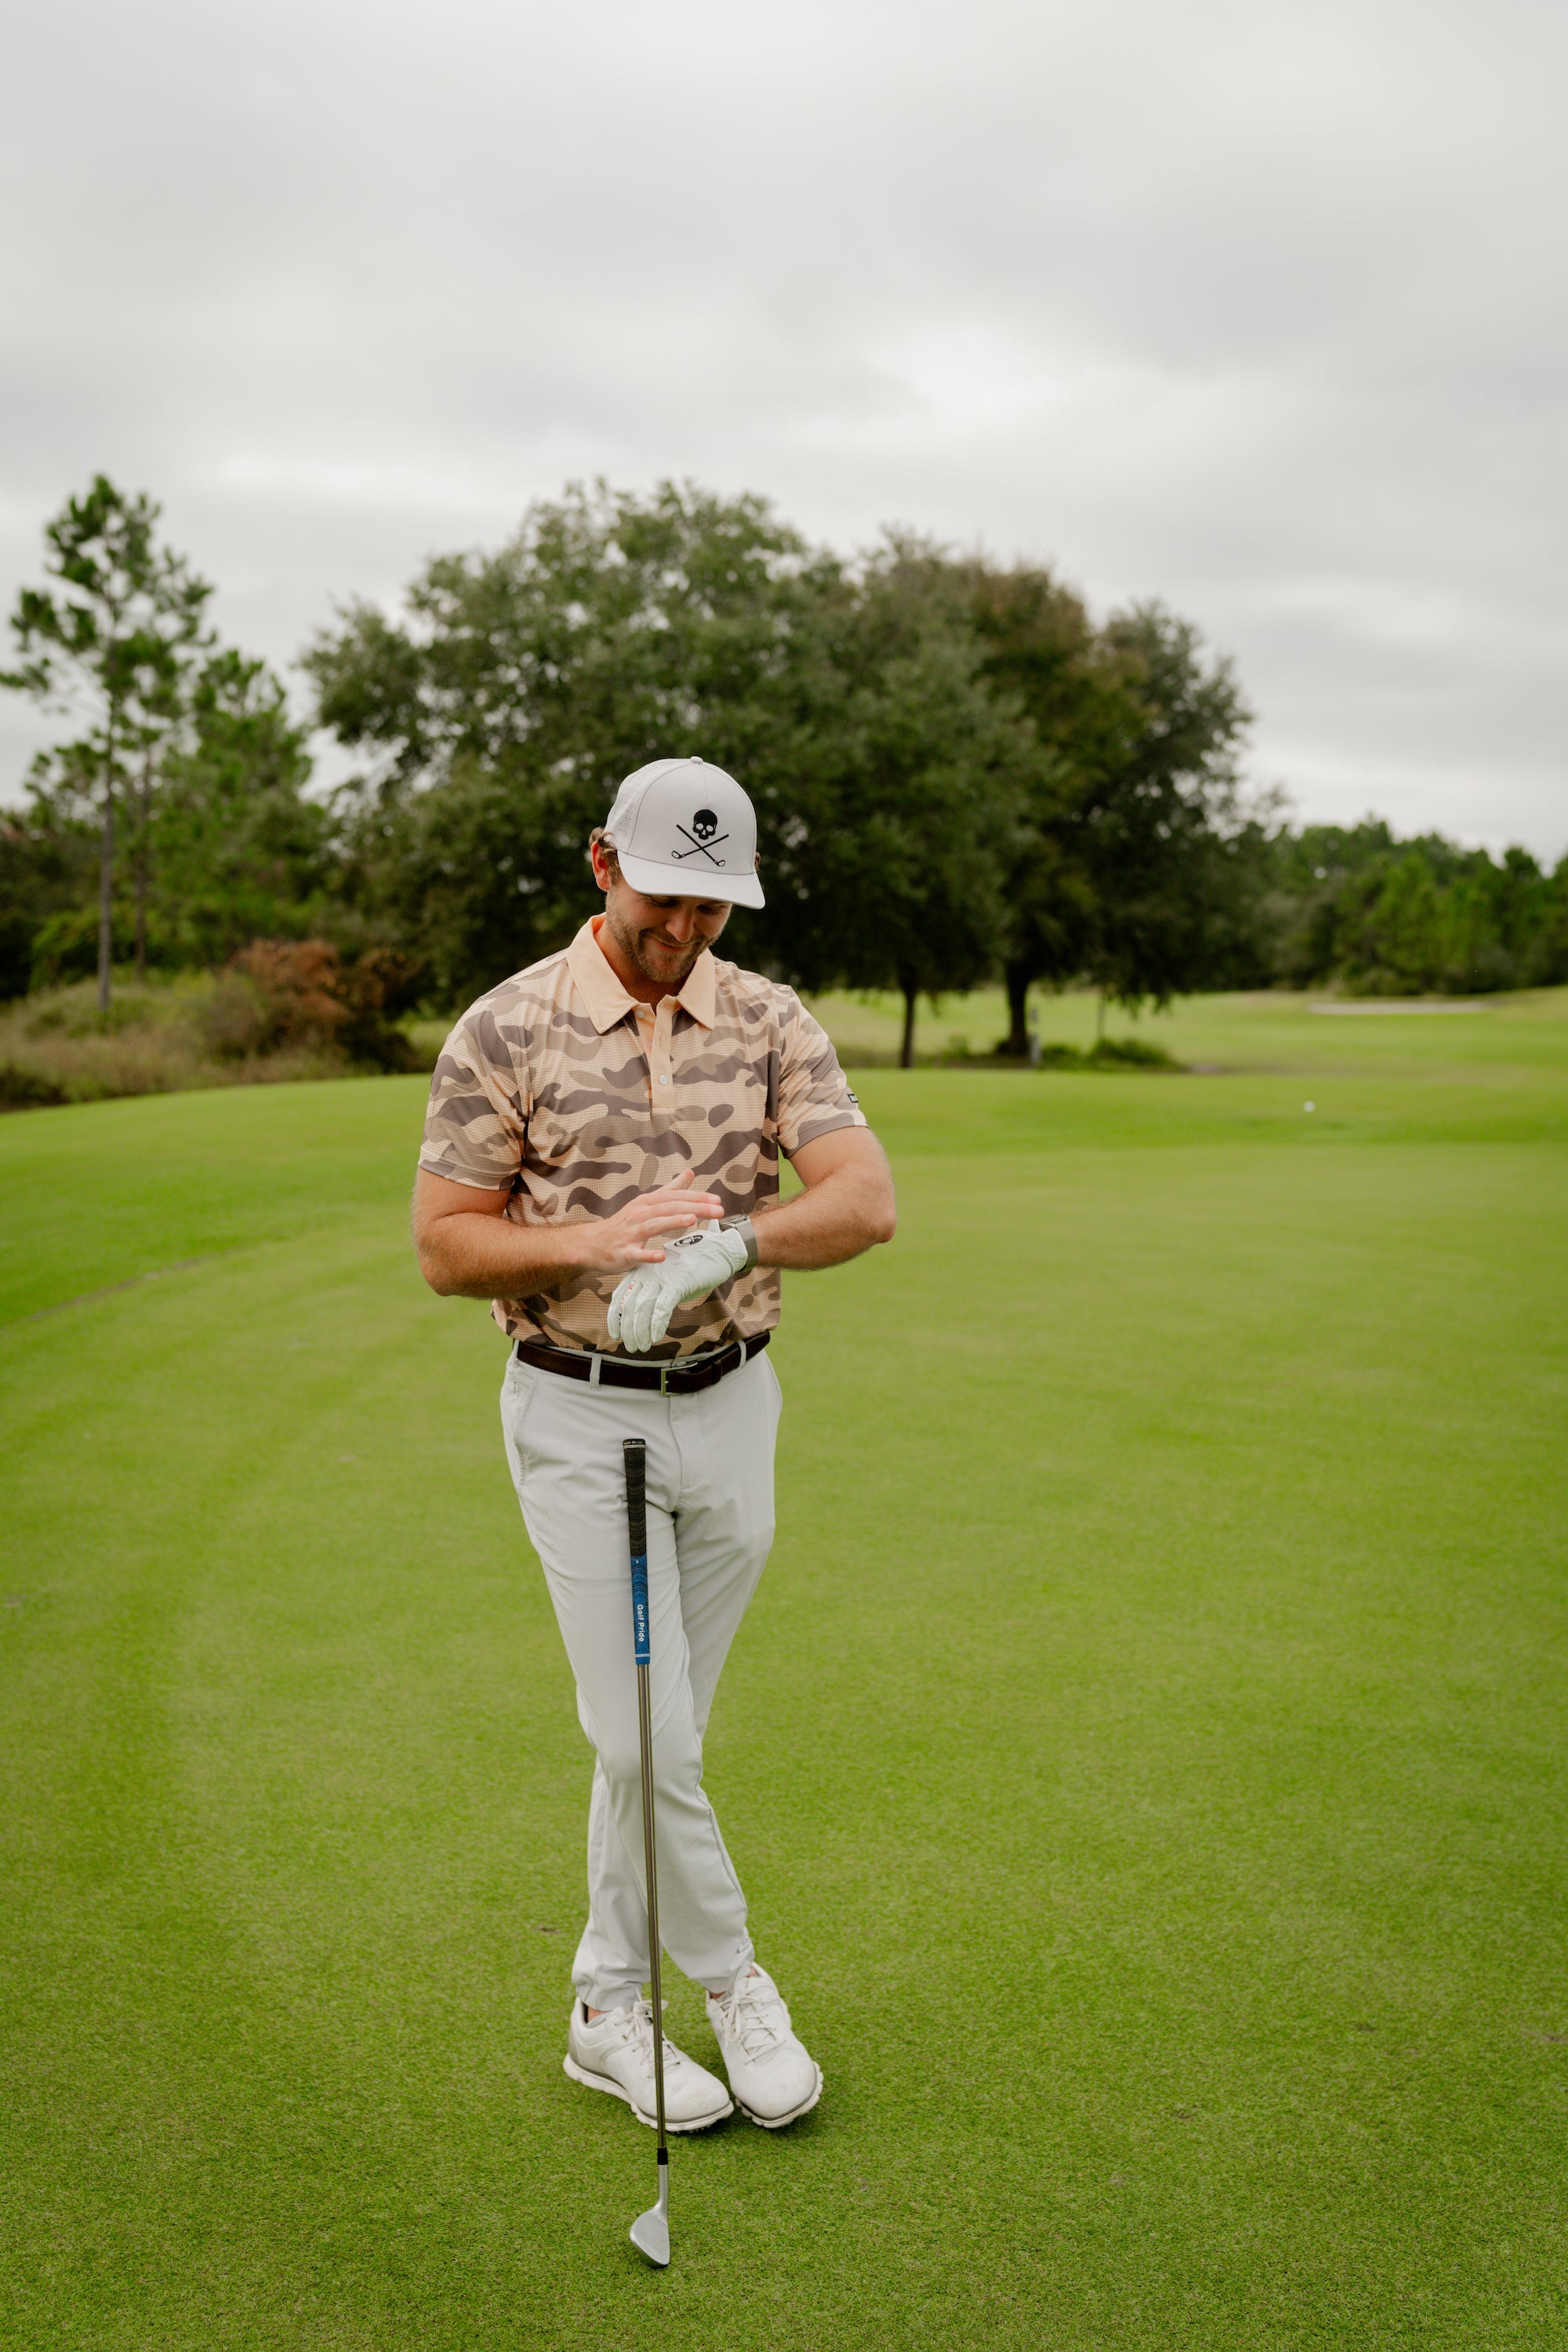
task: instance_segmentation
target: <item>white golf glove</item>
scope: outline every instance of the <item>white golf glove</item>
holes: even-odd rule
[[[749,1255],[745,1239],[735,1230],[711,1226],[694,1230],[664,1244],[664,1261],[645,1265],[622,1279],[612,1296],[607,1317],[609,1337],[633,1352],[647,1352],[664,1338],[676,1306],[701,1297],[742,1271]]]

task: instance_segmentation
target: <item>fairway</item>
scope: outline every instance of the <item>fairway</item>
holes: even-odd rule
[[[0,1120],[4,2078],[5,2345],[163,2352],[827,2352],[984,2346],[1033,2352],[1500,2352],[1568,2343],[1568,1707],[1563,1685],[1568,1494],[1568,991],[1440,1021],[1331,1021],[1266,1003],[1179,1010],[1234,1073],[1208,1077],[868,1069],[854,1081],[900,1179],[899,1240],[835,1275],[785,1278],[779,1542],[718,1697],[707,1774],[772,1968],[826,2078],[820,2108],[778,2136],[731,2121],[672,2150],[673,2267],[652,2273],[625,2235],[654,2192],[653,2136],[562,2074],[590,1757],[499,1444],[501,1345],[483,1309],[424,1289],[405,1234],[424,1082],[402,1077],[99,1104]],[[699,1995],[673,1978],[673,2036],[710,2062]]]

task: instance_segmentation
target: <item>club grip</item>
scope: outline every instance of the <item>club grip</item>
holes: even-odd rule
[[[630,1559],[634,1638],[634,1664],[643,1665],[650,1663],[646,1490],[646,1442],[628,1439],[623,1442]]]

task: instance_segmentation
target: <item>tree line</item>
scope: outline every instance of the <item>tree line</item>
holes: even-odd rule
[[[63,739],[33,764],[25,808],[0,820],[0,994],[95,973],[107,1009],[116,968],[214,967],[267,940],[322,940],[346,973],[374,971],[380,1005],[449,1009],[570,937],[584,906],[584,844],[623,774],[657,754],[700,751],[742,779],[758,807],[767,908],[733,919],[734,952],[802,987],[891,988],[903,995],[908,1058],[918,998],[1002,979],[1011,1009],[1006,1051],[1025,1053],[1028,990],[1085,983],[1126,1007],[1208,987],[1337,984],[1378,992],[1497,989],[1568,979],[1568,860],[1549,876],[1521,849],[1498,861],[1430,835],[1401,843],[1383,824],[1295,829],[1242,789],[1238,765],[1250,716],[1229,663],[1158,602],[1138,603],[1099,622],[1047,567],[962,556],[906,532],[850,558],[806,542],[765,501],[667,483],[641,497],[595,485],[534,506],[504,547],[436,558],[411,584],[400,614],[353,602],[302,653],[314,708],[301,721],[268,666],[218,643],[205,618],[212,588],[158,540],[158,507],[100,478],[47,528],[44,585],[23,591],[11,621],[16,656],[3,681],[60,713]],[[312,793],[308,725],[328,729],[359,765],[333,793]]]

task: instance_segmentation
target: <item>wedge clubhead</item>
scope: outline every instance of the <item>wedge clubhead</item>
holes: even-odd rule
[[[656,2205],[637,2217],[630,2230],[630,2240],[649,2261],[659,2266],[668,2266],[670,2259],[668,2223],[668,2168],[667,2153],[661,2150],[659,2156],[659,2192]]]

